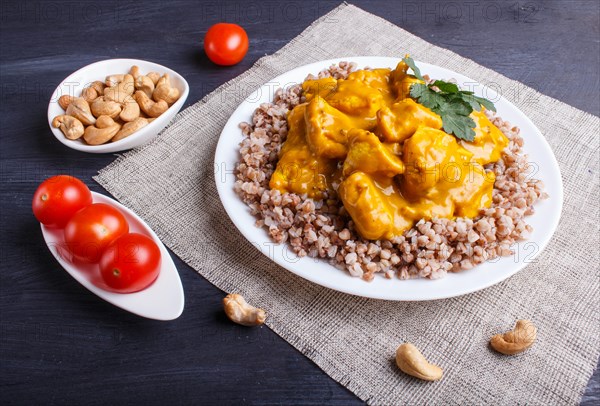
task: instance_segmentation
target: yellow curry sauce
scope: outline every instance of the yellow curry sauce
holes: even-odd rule
[[[326,78],[315,80],[306,80],[302,85],[306,101],[288,113],[288,136],[280,151],[278,163],[270,181],[270,187],[284,192],[291,192],[319,199],[337,189],[337,193],[361,236],[366,239],[388,239],[400,235],[420,219],[464,217],[475,217],[480,209],[491,205],[494,175],[484,170],[483,165],[497,161],[509,140],[482,112],[474,111],[471,115],[476,124],[474,142],[460,140],[442,131],[442,120],[438,115],[409,97],[410,86],[421,81],[407,74],[407,65],[401,61],[394,70],[386,69],[360,70],[352,73],[345,79]]]

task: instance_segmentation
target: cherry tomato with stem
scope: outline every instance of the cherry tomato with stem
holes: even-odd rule
[[[102,278],[109,287],[120,293],[133,293],[144,289],[151,285],[157,278],[160,272],[161,258],[160,250],[156,243],[150,238],[144,235],[137,233],[128,233],[114,240],[105,250],[100,260],[100,270]]]
[[[245,56],[248,50],[249,42],[246,31],[240,26],[236,24],[224,23],[219,23],[210,27],[204,38],[204,47],[206,54],[211,61],[219,65],[234,65],[240,62]]]
[[[123,214],[117,209],[107,204],[101,203],[95,203],[78,211],[69,221],[66,225],[64,231],[65,241],[69,250],[73,255],[74,259],[85,262],[94,263],[98,262],[104,250],[112,241],[129,232],[129,226]]]
[[[88,187],[80,180],[72,176],[66,175],[58,175],[47,179],[39,185],[33,196],[32,205],[33,212],[38,221],[46,226],[50,227],[63,228],[76,212],[92,204],[92,195]]]

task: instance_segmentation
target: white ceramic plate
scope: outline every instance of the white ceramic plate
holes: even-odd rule
[[[494,101],[500,116],[518,126],[525,141],[525,151],[529,156],[533,171],[532,176],[543,181],[550,198],[535,205],[536,211],[534,215],[527,217],[527,222],[535,228],[530,239],[514,246],[515,255],[482,264],[471,270],[449,275],[439,280],[420,279],[403,281],[396,279],[388,280],[378,275],[372,282],[366,282],[332,266],[325,261],[308,257],[297,258],[286,244],[276,245],[271,242],[266,231],[255,226],[256,219],[251,215],[249,209],[233,191],[234,180],[233,169],[239,158],[239,145],[243,137],[238,125],[242,121],[250,122],[252,113],[261,103],[271,101],[275,90],[280,87],[285,87],[302,82],[309,73],[315,74],[339,61],[355,61],[359,67],[395,67],[400,59],[385,57],[348,57],[314,63],[297,68],[271,80],[247,98],[235,111],[223,129],[215,154],[216,182],[221,201],[232,220],[243,235],[264,254],[291,272],[320,285],[346,293],[378,299],[412,301],[448,298],[474,292],[498,283],[526,267],[548,244],[558,224],[562,208],[563,190],[558,164],[548,143],[534,124],[517,108],[493,89],[485,88],[463,75],[438,66],[417,62],[422,73],[438,79],[456,79],[461,88],[474,91],[477,95],[486,97]]]
[[[178,272],[166,248],[152,230],[143,220],[130,210],[114,200],[106,196],[93,192],[93,203],[104,203],[119,209],[128,222],[130,231],[143,234],[153,239],[160,249],[161,255],[161,270],[155,282],[147,288],[139,292],[125,294],[110,292],[100,276],[98,264],[83,264],[79,262],[74,264],[65,244],[63,230],[41,226],[42,232],[48,248],[63,268],[75,279],[94,294],[118,307],[143,317],[159,320],[173,320],[180,316],[184,307],[184,293]]]
[[[161,130],[165,128],[179,111],[187,99],[189,92],[189,86],[185,79],[175,71],[161,65],[143,60],[131,59],[110,59],[87,65],[65,78],[53,93],[48,106],[48,123],[56,139],[71,149],[92,153],[110,153],[138,147],[147,143],[155,137]],[[59,129],[53,127],[51,123],[55,116],[65,113],[58,103],[59,97],[66,94],[79,97],[83,88],[97,80],[104,81],[109,74],[128,73],[132,65],[138,65],[142,74],[154,71],[161,74],[168,73],[173,87],[179,88],[181,96],[168,110],[146,126],[128,137],[121,140],[100,145],[88,145],[82,139],[76,140],[68,140]]]

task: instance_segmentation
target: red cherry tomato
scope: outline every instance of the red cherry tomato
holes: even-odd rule
[[[144,289],[153,283],[158,276],[160,271],[161,257],[160,250],[156,243],[150,238],[144,235],[136,233],[130,233],[122,236],[113,241],[105,250],[100,260],[100,270],[103,279],[108,286],[120,293],[130,293],[139,291]]]
[[[96,203],[88,206],[77,212],[65,226],[64,233],[65,241],[74,258],[85,262],[89,262],[93,263],[98,262],[103,251],[112,241],[128,232],[129,228],[128,224],[123,214],[117,209],[109,205],[102,203]]]
[[[243,28],[236,24],[224,23],[218,23],[209,28],[204,39],[204,49],[209,59],[216,64],[221,65],[233,65],[238,63],[243,59],[247,52],[249,43],[247,34]]]
[[[59,175],[50,178],[41,183],[35,192],[32,203],[33,212],[38,221],[47,226],[52,227],[63,228],[73,215],[83,208],[92,204],[92,194],[86,185],[80,180],[74,177],[66,175]]]

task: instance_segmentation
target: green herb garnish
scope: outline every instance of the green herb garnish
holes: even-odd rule
[[[496,111],[494,104],[487,99],[481,97],[475,96],[473,92],[460,90],[456,84],[439,80],[429,84],[424,84],[416,83],[411,86],[409,95],[421,104],[430,109],[442,118],[443,126],[444,131],[466,141],[473,141],[475,134],[474,129],[477,124],[468,116],[474,111],[480,111],[482,106],[489,110]],[[413,59],[408,56],[402,59],[412,70],[416,78],[426,82],[419,69],[415,64]],[[432,87],[437,87],[439,91],[432,90]]]

